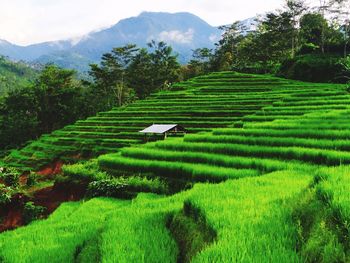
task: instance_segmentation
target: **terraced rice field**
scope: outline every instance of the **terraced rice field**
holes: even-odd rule
[[[102,168],[110,172],[121,170],[133,173],[150,172],[160,176],[172,176],[176,177],[180,175],[196,181],[218,181],[255,175],[262,173],[295,168],[313,169],[316,165],[331,166],[350,164],[350,133],[346,128],[350,121],[350,111],[332,111],[328,113],[312,113],[299,118],[284,120],[277,120],[272,122],[246,123],[243,128],[227,128],[215,129],[211,132],[187,135],[183,138],[176,138],[147,144],[143,146],[122,149],[119,153],[106,155],[99,157],[99,163]]]
[[[205,212],[205,230],[211,239],[218,239],[214,246],[209,246],[200,253],[190,258],[193,262],[225,262],[258,259],[268,262],[281,262],[280,259],[297,261],[299,257],[294,248],[296,242],[292,238],[296,230],[291,221],[287,205],[279,205],[290,200],[306,189],[311,180],[310,176],[291,173],[273,173],[260,178],[250,178],[239,181],[230,181],[220,185],[199,185],[189,191],[166,198],[159,197],[149,194],[141,194],[131,202],[108,199],[93,199],[84,203],[68,203],[63,205],[47,220],[36,222],[26,227],[0,235],[0,257],[6,262],[149,262],[177,262],[180,250],[166,225],[170,225],[178,232],[176,217],[181,217],[195,224],[203,224],[201,211]],[[254,236],[264,233],[264,238],[255,243]],[[211,233],[215,230],[216,234]]]
[[[86,119],[42,137],[21,150],[12,152],[5,160],[5,164],[28,170],[36,169],[57,159],[69,160],[78,156],[97,156],[103,153],[112,153],[123,147],[144,142],[144,136],[137,131],[155,123],[160,124],[179,124],[183,126],[191,133],[209,131],[214,128],[226,127],[240,121],[263,121],[296,116],[315,110],[343,109],[347,107],[350,97],[344,86],[338,85],[313,84],[299,82],[259,75],[248,75],[229,72],[215,73],[206,76],[199,77],[178,84],[170,91],[164,91],[153,94],[147,100],[141,100],[122,108],[116,108],[107,112],[101,112],[97,116]],[[303,105],[306,99],[314,106]]]
[[[350,262],[350,207],[350,122],[349,95],[345,86],[295,82],[264,76],[245,75],[227,72],[208,75],[178,85],[175,91],[160,92],[125,108],[104,113],[44,137],[8,159],[23,167],[31,165],[28,159],[15,157],[37,149],[37,154],[44,156],[49,149],[57,148],[50,158],[77,154],[76,147],[81,151],[94,150],[109,153],[98,157],[99,172],[107,172],[111,177],[145,176],[149,179],[180,180],[193,183],[193,187],[170,196],[141,193],[131,201],[101,198],[95,198],[85,201],[64,204],[46,220],[35,222],[26,227],[0,234],[0,262],[131,262]],[[180,123],[193,132],[184,136],[142,144],[140,138],[132,137],[140,129],[154,122],[169,120],[174,116],[173,123]],[[105,144],[109,140],[136,140],[125,143],[128,147]],[[83,174],[88,173],[83,164],[78,169]],[[37,145],[46,145],[45,150]],[[127,127],[136,129],[126,131]]]

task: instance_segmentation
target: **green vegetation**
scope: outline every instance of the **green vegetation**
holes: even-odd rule
[[[204,219],[200,214],[205,215],[205,225],[217,233],[217,242],[204,247],[201,253],[192,258],[196,262],[209,262],[232,258],[237,260],[257,258],[276,263],[281,257],[286,259],[291,258],[298,259],[298,255],[294,249],[296,241],[294,237],[296,229],[292,223],[289,202],[296,198],[308,185],[313,177],[291,172],[279,172],[261,177],[231,181],[215,186],[208,184],[197,185],[194,189],[166,198],[162,198],[147,194],[139,195],[132,203],[113,199],[93,199],[82,204],[70,203],[64,204],[52,215],[46,220],[35,222],[24,228],[2,234],[0,238],[0,256],[7,262],[19,262],[22,258],[27,262],[43,262],[47,261],[60,262],[71,262],[87,254],[93,258],[98,258],[102,262],[165,262],[176,262],[179,253],[175,243],[166,227],[169,215],[177,213],[183,209],[186,217],[191,217],[194,222]],[[258,236],[264,232],[264,238],[257,244],[254,236]],[[94,242],[96,249],[91,249],[88,242]],[[69,228],[69,233],[65,232]]]
[[[314,84],[292,81],[266,76],[241,74],[229,72],[222,72],[200,77],[176,84],[170,91],[162,91],[153,94],[146,99],[135,102],[127,106],[100,113],[95,117],[91,117],[44,136],[19,151],[14,151],[4,160],[8,165],[22,168],[27,170],[36,169],[58,158],[69,161],[75,156],[88,157],[111,152],[123,147],[144,142],[144,136],[137,132],[153,123],[175,123],[183,125],[192,133],[208,131],[214,128],[226,127],[235,123],[239,126],[242,121],[249,122],[262,122],[276,119],[293,118],[309,112],[348,108],[349,96],[344,85]],[[346,150],[347,143],[335,142]],[[332,143],[328,141],[328,147],[333,150]],[[308,105],[301,104],[306,101],[307,97]],[[155,136],[152,140],[159,139]],[[237,129],[238,134],[241,129]]]
[[[23,63],[19,62],[12,62],[1,56],[0,57],[0,97],[2,97],[8,92],[18,88],[24,87],[28,85],[34,81],[38,74],[38,72],[27,65]]]
[[[314,84],[281,79],[273,77],[224,72],[199,77],[174,85],[173,90],[154,93],[148,98],[86,119],[42,137],[19,151],[14,151],[5,160],[7,164],[26,170],[31,170],[58,159],[68,162],[81,161],[63,168],[63,173],[57,180],[68,184],[81,183],[86,187],[86,200],[75,203],[64,203],[47,219],[33,221],[28,226],[0,234],[0,258],[5,262],[88,262],[92,259],[96,262],[251,262],[347,262],[349,257],[348,196],[348,167],[343,165],[350,164],[349,95],[346,86],[337,84]],[[161,140],[155,138],[144,144],[143,136],[137,131],[152,123],[164,122],[184,125],[190,132],[182,137],[176,136]],[[26,208],[28,221],[42,217],[43,211],[33,203],[27,203]],[[6,176],[7,180],[0,190],[2,200],[8,200],[9,186],[13,184],[13,176]],[[87,161],[82,161],[101,153],[109,153]]]
[[[256,19],[256,25],[254,29],[250,28],[248,30],[238,21],[220,28],[223,32],[222,37],[218,42],[214,50],[209,50],[205,48],[194,50],[193,58],[184,69],[185,75],[192,77],[198,74],[206,74],[212,71],[233,70],[248,73],[270,73],[293,79],[316,82],[339,82],[344,83],[349,81],[350,75],[349,60],[350,24],[348,8],[349,0],[323,0],[312,5],[301,0],[286,0],[282,9],[269,12]]]
[[[26,226],[0,234],[0,262],[287,262],[350,262],[350,183],[350,105],[349,86],[341,84],[308,83],[265,75],[253,75],[229,71],[276,73],[285,77],[302,80],[344,83],[349,79],[350,66],[348,54],[349,34],[347,0],[321,1],[318,9],[311,9],[299,0],[287,1],[284,10],[268,13],[258,23],[256,30],[243,34],[238,22],[221,28],[224,33],[215,50],[197,49],[190,64],[180,68],[170,46],[152,41],[148,50],[131,45],[116,48],[102,56],[100,64],[91,65],[90,82],[77,79],[73,71],[47,65],[33,83],[27,84],[32,72],[0,58],[0,74],[7,84],[0,81],[0,92],[6,95],[0,101],[0,150],[8,150],[26,143],[25,147],[13,151],[2,160],[0,178],[0,229],[8,229],[21,224]],[[188,134],[171,136],[165,140],[160,136],[146,137],[138,131],[154,123],[179,124],[188,130]],[[46,218],[62,200],[77,200],[74,190],[78,197],[85,197],[81,201],[64,203]],[[336,23],[331,23],[326,19],[330,14]],[[11,77],[13,73],[24,77],[19,79]],[[65,163],[59,176],[54,175],[61,167]]]

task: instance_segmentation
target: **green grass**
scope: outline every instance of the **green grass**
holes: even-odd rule
[[[208,246],[204,246],[202,251],[193,258],[194,262],[227,262],[231,259],[239,260],[256,258],[265,262],[281,262],[277,259],[299,259],[295,249],[295,226],[291,223],[289,202],[308,186],[312,178],[297,172],[277,172],[262,177],[246,178],[240,180],[228,181],[219,185],[201,184],[188,191],[164,198],[148,194],[141,194],[132,202],[109,199],[93,199],[84,203],[68,203],[61,206],[49,219],[35,222],[28,226],[11,232],[0,234],[0,256],[7,262],[73,262],[77,259],[86,257],[97,258],[102,262],[176,262],[179,252],[176,244],[169,231],[166,227],[169,216],[177,213],[184,208],[189,216],[197,220],[198,212],[204,215],[206,222],[217,234],[216,241]],[[261,236],[264,232],[264,237],[257,240],[251,237]],[[91,249],[91,242],[94,242],[95,249]]]
[[[183,125],[191,132],[207,131],[216,128],[223,128],[243,120],[252,122],[291,118],[302,115],[311,111],[321,111],[335,109],[345,109],[350,99],[342,85],[318,84],[286,80],[269,76],[240,74],[229,72],[215,73],[176,84],[181,89],[173,91],[163,91],[153,94],[147,99],[138,101],[125,107],[117,108],[107,112],[103,112],[94,117],[79,121],[49,135],[46,135],[14,154],[10,154],[5,160],[9,165],[21,167],[26,170],[37,169],[43,164],[55,159],[64,159],[82,153],[97,156],[102,153],[114,152],[118,149],[129,145],[142,143],[142,138],[138,131],[154,123],[175,123]],[[317,104],[288,105],[292,102],[300,102],[306,99],[310,101],[315,100]],[[337,104],[328,103],[333,100],[338,100]]]
[[[291,211],[289,204],[310,184],[312,178],[297,172],[283,171],[266,175],[260,178],[249,178],[215,186],[211,188],[197,189],[197,195],[188,200],[194,206],[205,212],[208,223],[217,232],[218,240],[212,245],[207,247],[194,258],[193,262],[304,262],[295,250],[296,244],[296,229],[292,222]]]
[[[331,209],[334,215],[339,221],[343,231],[347,234],[346,239],[348,246],[350,245],[350,235],[349,237],[350,229],[350,166],[340,167],[341,168],[331,169],[325,170],[326,176],[325,180],[321,182],[317,189],[320,197]]]
[[[100,198],[82,202],[64,204],[46,220],[35,222],[28,226],[0,235],[0,261],[11,262],[256,262],[344,262],[348,259],[350,210],[349,203],[349,169],[343,164],[350,164],[350,112],[348,108],[350,97],[343,85],[315,84],[285,80],[271,77],[223,72],[199,77],[176,85],[175,91],[161,91],[131,105],[102,113],[45,136],[4,159],[8,164],[32,169],[56,159],[70,160],[79,153],[89,157],[108,153],[88,162],[65,166],[63,170],[67,180],[85,181],[98,197],[105,194],[115,186],[138,196],[130,201]],[[143,144],[143,135],[137,131],[154,122],[179,123],[195,134],[188,134],[183,137]],[[169,197],[142,192],[165,194],[174,193],[176,189],[167,189],[177,184],[186,189]]]
[[[76,256],[79,251],[79,247],[83,247],[84,241],[97,234],[104,223],[108,214],[128,204],[129,202],[104,199],[94,199],[78,206],[76,203],[67,203],[63,205],[47,220],[34,222],[25,228],[20,228],[12,232],[6,232],[0,236],[0,256],[7,262],[12,262],[16,263],[21,262],[74,262]]]

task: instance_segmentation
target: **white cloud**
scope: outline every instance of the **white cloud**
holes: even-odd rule
[[[193,38],[194,30],[191,28],[189,28],[186,32],[182,32],[178,30],[166,31],[162,31],[159,35],[158,39],[165,42],[170,42],[182,44],[188,44],[192,42]]]
[[[127,17],[136,16],[143,11],[182,12],[184,11],[192,13],[200,17],[212,25],[217,26],[252,17],[259,13],[270,11],[283,6],[285,0],[248,0],[244,1],[240,0],[178,0],[174,1],[156,0],[147,1],[143,0],[134,0],[130,1],[120,0],[0,0],[0,39],[5,39],[14,43],[23,45],[47,41],[51,41],[84,35],[93,30],[115,24],[120,20]],[[182,39],[177,32],[168,32],[165,36],[174,38],[180,41],[188,41],[190,33]],[[308,0],[317,3],[316,0]]]
[[[209,37],[209,41],[213,42],[214,43],[218,41],[220,37],[219,35],[215,34],[211,34]]]
[[[90,38],[90,35],[88,34],[84,35],[71,38],[70,41],[71,45],[74,46],[81,42],[82,41],[86,40]]]

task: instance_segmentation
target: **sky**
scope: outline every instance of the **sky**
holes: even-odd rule
[[[0,0],[0,38],[15,44],[22,45],[79,37],[90,32],[105,28],[115,24],[121,19],[139,15],[142,11],[167,12],[190,12],[200,17],[210,24],[214,26],[229,24],[235,21],[253,17],[258,14],[274,10],[283,6],[284,0]]]

